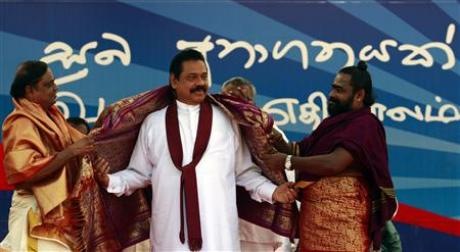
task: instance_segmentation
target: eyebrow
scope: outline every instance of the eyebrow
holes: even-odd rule
[[[194,72],[190,72],[192,73],[188,73],[187,76],[195,75],[199,76],[203,75],[207,75],[207,72],[200,73]]]
[[[343,87],[337,84],[334,84],[334,83],[330,86],[337,89],[345,89]]]

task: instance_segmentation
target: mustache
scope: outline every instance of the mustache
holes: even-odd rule
[[[189,91],[192,93],[199,91],[207,92],[207,87],[205,86],[197,86],[193,88]]]

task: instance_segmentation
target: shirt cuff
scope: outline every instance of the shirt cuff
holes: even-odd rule
[[[267,202],[273,204],[273,196],[275,189],[276,191],[277,186],[270,182],[267,182],[263,184],[260,189],[260,193],[262,200]]]
[[[120,177],[109,174],[108,175],[109,180],[107,188],[107,192],[114,194],[119,197],[123,195],[124,193],[124,184]]]

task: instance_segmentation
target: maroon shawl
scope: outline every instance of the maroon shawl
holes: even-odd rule
[[[97,170],[112,173],[127,167],[133,149],[143,120],[151,113],[161,109],[174,102],[174,97],[169,86],[166,86],[131,97],[126,98],[111,105],[101,114],[91,134],[96,140],[96,148],[98,157],[108,161],[96,168]],[[272,130],[273,120],[265,113],[255,106],[230,96],[218,95],[211,95],[206,98],[218,106],[240,125],[242,134],[254,158],[255,163],[261,167],[263,174],[275,184],[279,185],[287,181],[283,171],[277,170],[269,170],[260,160],[260,154],[269,153],[274,151],[268,140],[268,136]],[[119,198],[108,194],[104,195],[104,204],[119,235],[127,246],[140,239],[147,239],[149,234],[144,225],[140,228],[140,223],[149,221],[148,199],[143,190],[138,190],[134,195]],[[237,199],[238,211],[241,218],[270,229],[278,234],[286,236],[294,236],[297,230],[297,221],[298,213],[295,204],[277,204],[273,205],[266,202],[260,203],[250,199],[248,192],[238,187]],[[129,234],[126,227],[132,227]],[[135,222],[130,222],[134,218]]]
[[[370,231],[374,249],[379,249],[381,242],[381,231],[386,221],[391,219],[396,209],[395,193],[388,166],[388,155],[384,128],[380,121],[371,113],[369,107],[344,113],[325,119],[311,135],[305,138],[299,143],[301,156],[310,156],[331,153],[336,147],[343,147],[351,153],[355,161],[362,165],[365,169],[365,174],[368,178],[371,189],[372,199],[372,213]],[[301,173],[298,178],[308,180],[312,178],[311,174]]]

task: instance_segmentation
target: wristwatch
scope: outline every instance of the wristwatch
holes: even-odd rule
[[[287,155],[285,159],[285,161],[284,166],[286,170],[292,170],[292,165],[291,161],[292,155]]]

